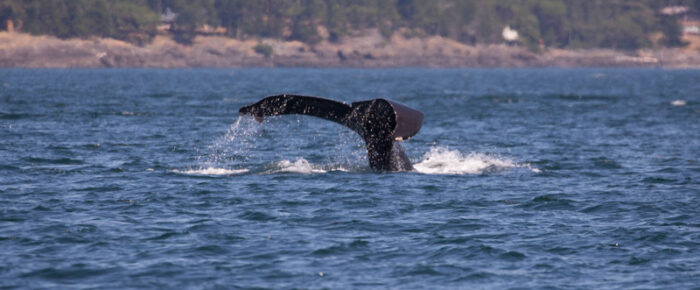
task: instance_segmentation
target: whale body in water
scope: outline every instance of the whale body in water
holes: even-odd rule
[[[359,134],[365,142],[371,168],[382,171],[412,171],[413,167],[406,154],[398,142],[408,139],[416,134],[420,129],[425,115],[421,112],[390,100],[380,98],[371,100],[355,102],[349,105],[343,102],[318,97],[285,94],[266,97],[256,103],[239,108],[239,114],[254,116],[260,123],[267,116],[294,114],[309,115],[342,124]]]

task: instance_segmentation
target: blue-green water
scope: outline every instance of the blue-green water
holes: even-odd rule
[[[673,289],[698,287],[700,277],[700,71],[590,69],[576,70],[441,70],[419,69],[375,70],[289,69],[197,70],[8,70],[0,72],[0,288],[323,288],[650,288]],[[348,102],[384,96],[425,112],[423,129],[403,146],[416,165],[417,172],[383,173],[370,171],[362,140],[346,127],[307,116],[268,117],[261,125],[249,117],[238,118],[237,109],[269,94],[294,93],[327,97]]]

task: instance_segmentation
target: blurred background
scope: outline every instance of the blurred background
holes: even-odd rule
[[[75,0],[0,0],[0,66],[154,66],[158,67],[199,66],[397,66],[408,65],[431,66],[596,66],[637,65],[698,66],[700,47],[700,0],[609,0],[605,1],[551,0],[449,0],[429,1],[407,0]],[[65,40],[92,40],[88,42],[65,43]],[[88,55],[93,60],[80,59],[81,55]],[[131,48],[127,54],[119,49],[125,47]],[[42,61],[45,54],[52,56]],[[52,36],[39,39],[35,36]]]

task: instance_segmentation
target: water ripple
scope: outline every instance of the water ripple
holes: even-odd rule
[[[0,288],[332,288],[462,289],[467,288],[622,288],[689,289],[698,286],[700,226],[697,203],[700,175],[697,71],[608,69],[473,70],[215,69],[185,70],[118,69],[112,70],[32,70],[0,69],[0,78],[9,85],[0,91],[0,254]],[[421,133],[402,143],[417,172],[385,173],[370,170],[363,139],[345,127],[309,117],[281,116],[258,123],[253,118],[239,117],[236,108],[275,93],[297,93],[323,96],[350,102],[385,96],[426,113]]]

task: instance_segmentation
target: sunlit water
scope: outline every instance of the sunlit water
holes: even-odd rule
[[[0,285],[9,288],[169,288],[180,287],[347,288],[650,288],[673,289],[698,287],[700,277],[700,71],[632,70],[441,70],[419,69],[379,70],[283,69],[203,70],[10,70],[0,71]],[[416,172],[383,173],[370,170],[362,140],[348,129],[334,123],[304,116],[267,117],[262,124],[237,114],[238,108],[271,94],[290,93],[324,96],[348,102],[380,97],[396,100],[426,113],[422,131],[402,144],[415,164]]]

